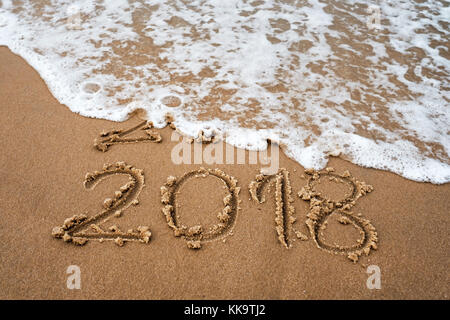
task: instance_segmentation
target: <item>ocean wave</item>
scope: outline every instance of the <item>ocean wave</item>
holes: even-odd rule
[[[267,147],[267,139],[279,142],[287,154],[305,167],[319,169],[325,166],[329,156],[340,156],[362,166],[392,171],[412,180],[442,183],[450,182],[449,33],[450,10],[448,1],[275,0],[271,1],[205,0],[134,1],[130,0],[28,1],[2,1],[0,9],[0,43],[26,59],[40,74],[57,100],[83,116],[123,121],[137,108],[147,110],[147,117],[158,127],[165,127],[165,114],[171,113],[179,130],[193,137],[201,131],[223,135],[233,145],[259,151]]]

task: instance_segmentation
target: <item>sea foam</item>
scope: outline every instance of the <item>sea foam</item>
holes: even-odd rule
[[[391,171],[413,180],[440,183],[450,182],[450,142],[448,22],[450,18],[449,2],[443,1],[430,1],[284,0],[273,1],[203,0],[150,0],[8,1],[2,0],[0,10],[0,42],[22,57],[37,70],[57,100],[82,116],[124,121],[133,110],[140,108],[147,111],[147,116],[158,128],[166,125],[165,114],[171,113],[179,130],[194,137],[201,131],[224,135],[232,145],[253,150],[266,149],[268,139],[281,143],[287,155],[306,167],[319,169],[325,166],[329,156],[338,155],[359,165]],[[167,97],[179,103],[168,107]]]

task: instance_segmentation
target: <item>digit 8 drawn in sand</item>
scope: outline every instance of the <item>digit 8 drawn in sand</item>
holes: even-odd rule
[[[215,240],[225,237],[230,234],[231,230],[234,225],[239,207],[239,201],[238,196],[241,188],[237,186],[237,180],[233,177],[229,176],[219,169],[207,169],[201,168],[199,169],[185,173],[182,177],[178,178],[171,176],[167,177],[167,181],[161,188],[161,202],[165,205],[162,210],[168,224],[173,231],[176,237],[183,237],[187,242],[187,247],[193,249],[200,249],[202,242]],[[229,193],[223,198],[224,208],[217,216],[219,223],[214,225],[207,231],[200,225],[193,226],[189,228],[181,223],[177,215],[177,194],[180,188],[188,179],[212,176],[222,181],[227,188]]]
[[[65,220],[63,225],[52,230],[52,234],[55,238],[62,239],[66,242],[70,242],[77,245],[84,245],[90,239],[99,241],[110,240],[114,241],[117,245],[121,246],[127,241],[137,241],[145,243],[149,242],[152,234],[147,226],[140,226],[136,230],[130,230],[126,233],[121,231],[117,226],[111,226],[108,232],[103,230],[100,225],[105,223],[112,216],[120,217],[123,212],[131,205],[135,205],[139,204],[138,197],[144,185],[144,177],[143,170],[134,168],[134,167],[123,162],[118,162],[115,164],[108,164],[104,165],[103,170],[92,173],[88,173],[85,178],[84,185],[86,189],[93,189],[99,182],[112,175],[123,174],[129,176],[129,182],[122,186],[119,191],[116,191],[113,198],[107,198],[103,204],[103,210],[95,216],[89,218],[83,214],[74,216]],[[87,232],[90,227],[91,233]]]
[[[318,247],[330,253],[348,255],[346,256],[355,263],[362,254],[368,255],[371,249],[376,249],[378,240],[376,230],[369,220],[354,215],[350,210],[356,203],[359,198],[372,191],[373,187],[355,179],[347,170],[341,175],[334,173],[332,168],[328,168],[324,171],[305,170],[305,173],[309,175],[308,183],[298,194],[301,199],[306,201],[310,201],[310,210],[307,215],[306,223],[310,231],[311,236]],[[321,240],[319,234],[329,217],[334,213],[341,215],[339,222],[343,224],[352,224],[355,228],[359,229],[361,237],[356,245],[349,247],[345,247],[337,245],[332,246]],[[319,192],[315,190],[315,186],[320,184],[320,177],[328,177],[330,181],[348,184],[351,190],[343,199],[331,199],[324,196]]]

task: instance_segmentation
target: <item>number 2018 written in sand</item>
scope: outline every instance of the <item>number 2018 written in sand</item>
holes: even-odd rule
[[[240,188],[236,179],[219,169],[210,169],[201,168],[186,173],[180,177],[169,176],[161,189],[162,212],[169,227],[173,230],[174,236],[183,238],[190,249],[200,249],[203,243],[221,239],[225,241],[226,237],[231,234],[239,209],[239,198]],[[312,239],[318,248],[330,253],[345,255],[355,263],[362,254],[368,255],[372,249],[376,249],[378,240],[376,231],[370,221],[354,214],[351,210],[355,205],[357,200],[373,190],[371,186],[355,179],[348,171],[338,175],[331,167],[321,171],[306,170],[307,183],[298,193],[299,198],[309,202],[309,210],[305,221]],[[76,245],[85,245],[90,239],[101,242],[109,240],[122,247],[126,241],[149,243],[151,239],[151,232],[149,226],[139,226],[124,232],[114,224],[106,230],[102,227],[111,217],[119,218],[129,206],[139,204],[139,196],[144,184],[144,171],[122,162],[111,164],[105,164],[101,170],[86,174],[84,185],[86,189],[92,189],[100,182],[114,175],[128,175],[129,181],[115,192],[113,197],[105,199],[102,210],[94,216],[89,217],[85,214],[75,215],[65,220],[62,226],[54,227],[51,233],[54,237]],[[191,179],[211,177],[222,183],[227,191],[227,195],[223,199],[223,208],[217,215],[217,223],[206,230],[202,225],[186,226],[181,222],[177,197],[181,186]],[[258,174],[248,187],[252,200],[260,204],[265,202],[264,192],[270,185],[274,185],[275,201],[275,229],[279,242],[286,248],[292,247],[294,239],[309,240],[308,236],[294,228],[295,222],[292,191],[288,170],[281,168],[277,173],[270,175]],[[158,132],[153,131],[151,123],[144,122],[127,130],[115,130],[103,133],[95,141],[95,147],[100,151],[106,152],[112,145],[126,143],[149,142],[160,143],[162,139]],[[323,240],[321,235],[327,224],[327,219],[332,215],[337,215],[341,224],[354,226],[359,231],[360,237],[353,246],[341,246],[335,243],[330,244]],[[349,191],[340,200],[325,196],[316,189],[324,179],[346,185]],[[138,138],[126,138],[129,133],[143,131],[145,136]]]

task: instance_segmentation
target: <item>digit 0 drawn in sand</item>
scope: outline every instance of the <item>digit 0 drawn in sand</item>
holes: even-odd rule
[[[330,253],[346,255],[352,262],[357,262],[359,258],[362,254],[368,255],[371,249],[376,250],[378,239],[376,230],[369,220],[354,215],[350,210],[355,205],[357,200],[368,193],[373,191],[373,187],[355,179],[347,170],[341,175],[334,173],[334,168],[328,168],[323,171],[306,170],[305,173],[309,176],[307,184],[298,194],[301,199],[310,202],[310,210],[307,215],[306,223],[310,231],[311,236],[318,247]],[[350,224],[359,230],[361,237],[354,246],[347,247],[327,244],[320,237],[320,231],[324,229],[327,220],[331,214],[337,214],[341,216],[339,222],[345,225]],[[349,188],[349,192],[341,199],[335,199],[326,196],[316,190],[321,183],[321,179],[327,179],[345,185]]]
[[[238,196],[241,188],[237,186],[237,179],[228,175],[219,169],[210,169],[200,168],[200,169],[188,172],[179,178],[173,176],[169,176],[166,183],[161,188],[161,201],[164,206],[162,211],[170,228],[172,229],[176,237],[182,237],[186,240],[188,248],[195,249],[200,249],[203,242],[213,241],[230,235],[234,226],[239,208],[239,200]],[[217,217],[219,222],[206,231],[203,226],[199,225],[189,227],[183,225],[178,214],[177,199],[177,195],[181,186],[187,181],[192,178],[205,178],[209,176],[214,177],[220,180],[228,190],[228,194],[223,199],[224,208],[218,213]]]
[[[292,205],[293,199],[291,195],[292,189],[290,184],[289,173],[286,169],[282,168],[274,175],[268,175],[258,174],[255,179],[249,185],[249,190],[253,200],[259,203],[265,203],[265,198],[263,192],[265,187],[269,185],[273,181],[275,181],[275,202],[276,206],[275,217],[275,229],[277,233],[279,241],[287,248],[291,247],[290,235],[293,231],[293,225],[297,219],[294,216],[295,210]],[[306,240],[308,238],[299,231],[295,231],[296,237],[302,240]]]
[[[98,150],[104,152],[108,151],[109,147],[115,144],[135,143],[142,142],[153,142],[158,143],[162,141],[162,137],[158,132],[151,130],[153,126],[152,122],[143,121],[134,127],[127,130],[114,130],[106,132],[102,132],[99,137],[95,139],[94,143],[94,147]],[[126,138],[124,137],[138,130],[143,130],[146,136],[134,138]]]
[[[139,203],[138,198],[141,191],[144,186],[144,177],[143,170],[135,168],[123,162],[118,162],[115,164],[105,164],[102,170],[87,174],[85,178],[84,185],[86,189],[93,189],[98,183],[111,176],[121,174],[129,176],[129,181],[124,185],[114,194],[113,198],[108,198],[104,201],[102,211],[96,215],[88,218],[85,214],[75,215],[65,220],[62,226],[53,228],[52,235],[56,238],[78,245],[84,245],[89,240],[96,240],[102,242],[106,240],[114,241],[117,245],[121,246],[127,241],[137,241],[145,243],[149,242],[151,238],[151,233],[148,227],[144,226],[137,227],[136,230],[130,230],[123,232],[116,226],[110,227],[108,231],[102,230],[101,225],[107,221],[113,216],[120,217],[125,210],[131,205],[136,205]]]

